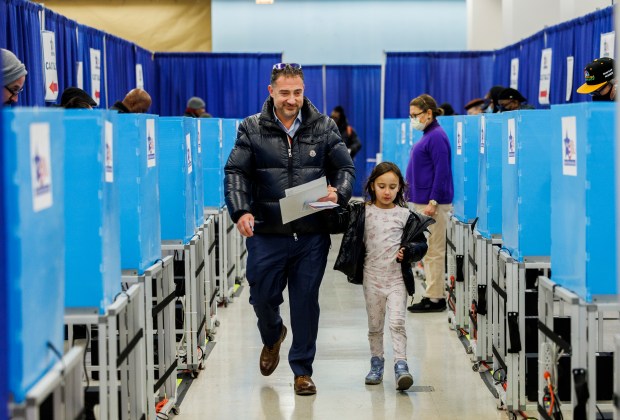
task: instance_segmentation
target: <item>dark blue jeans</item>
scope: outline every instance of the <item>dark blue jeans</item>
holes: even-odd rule
[[[289,354],[289,363],[295,376],[304,375],[312,375],[312,365],[316,351],[316,343],[320,310],[318,299],[320,286],[324,274],[331,242],[329,234],[315,234],[313,235],[299,235],[297,241],[293,236],[275,235],[255,235],[247,240],[248,258],[246,271],[250,290],[250,302],[253,306],[258,319],[258,327],[263,343],[269,347],[277,341],[281,333],[282,323],[279,307],[283,302],[283,293],[288,283],[291,325],[293,339]]]

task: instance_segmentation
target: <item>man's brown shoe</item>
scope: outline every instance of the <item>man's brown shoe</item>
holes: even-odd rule
[[[294,390],[297,395],[312,395],[316,394],[316,387],[312,380],[310,376],[306,375],[296,376],[294,382]]]
[[[259,363],[260,370],[262,375],[267,376],[271,375],[278,365],[280,360],[279,353],[281,345],[285,338],[287,333],[286,326],[282,325],[281,335],[277,342],[272,346],[264,346],[261,353]]]

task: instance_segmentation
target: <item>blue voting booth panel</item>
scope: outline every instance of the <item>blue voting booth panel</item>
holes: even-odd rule
[[[210,118],[201,120],[202,152],[203,171],[204,177],[203,181],[204,191],[204,207],[222,208],[225,204],[224,199],[223,178],[223,170],[225,162],[223,156],[222,121],[221,119]]]
[[[399,168],[405,178],[413,146],[421,139],[422,132],[411,127],[410,120],[408,119],[388,119],[384,120],[383,131],[383,139],[382,160],[395,163]]]
[[[121,268],[125,270],[137,270],[140,275],[161,257],[160,203],[158,166],[159,152],[158,116],[142,114],[118,114],[115,123],[115,144],[118,152],[116,165],[120,201],[121,259]]]
[[[160,159],[159,171],[160,193],[161,233],[163,240],[188,242],[194,234],[195,228],[195,191],[193,173],[194,168],[191,144],[191,135],[184,117],[159,117]]]
[[[222,119],[222,137],[224,164],[225,165],[232,150],[235,144],[237,134],[237,130],[240,123],[240,121],[235,119]]]
[[[478,199],[477,214],[479,218],[476,227],[479,233],[487,239],[500,236],[502,231],[502,126],[503,116],[499,114],[488,114],[480,117],[480,126],[478,166]]]
[[[203,172],[201,128],[201,123],[202,119],[190,118],[186,118],[185,121],[186,129],[189,130],[191,136],[192,156],[194,157],[193,162],[193,184],[195,200],[194,201],[194,214],[196,227],[201,227],[204,223],[204,208],[203,204],[204,200]]]
[[[63,353],[63,340],[65,255],[63,162],[65,147],[64,129],[61,110],[29,109],[25,108],[9,110],[2,111],[3,118],[1,152],[2,187],[0,191],[4,213],[2,244],[5,256],[1,269],[5,281],[0,298],[9,316],[1,321],[5,326],[7,335],[2,337],[4,350],[0,356],[2,375],[14,402],[22,403],[28,390],[59,360],[47,343]]]
[[[617,272],[615,231],[616,195],[614,147],[615,137],[614,121],[615,105],[611,103],[587,103],[552,106],[552,129],[551,168],[552,172],[551,203],[551,256],[553,281],[573,291],[588,302],[613,299],[618,294],[616,279]]]
[[[503,113],[502,156],[502,187],[503,192],[502,209],[502,233],[503,245],[515,260],[523,262],[525,257],[550,257],[550,164],[551,139],[549,134],[551,131],[550,110],[527,110]]]
[[[456,150],[456,139],[455,135],[456,125],[456,119],[459,117],[451,116],[441,116],[437,118],[439,124],[444,130],[448,138],[452,154],[451,157],[451,168],[454,180],[455,176],[455,161],[452,155],[454,155],[454,151]]]
[[[121,290],[120,253],[120,212],[118,192],[117,141],[114,141],[114,114],[99,110],[88,112],[80,110],[73,110],[65,112],[66,147],[65,160],[65,214],[66,236],[66,272],[65,305],[69,309],[92,310],[102,314]]]
[[[454,130],[454,139],[455,143],[452,152],[452,159],[454,171],[453,175],[454,185],[454,216],[459,220],[466,223],[474,219],[477,215],[478,169],[478,165],[480,122],[480,117],[476,116],[458,116],[453,118],[455,127]]]

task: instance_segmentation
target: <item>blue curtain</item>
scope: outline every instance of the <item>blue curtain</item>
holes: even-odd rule
[[[552,48],[552,65],[550,95],[550,102],[554,104],[562,104],[566,102],[567,64],[566,60],[568,56],[574,56],[574,24],[572,21],[565,23],[546,29],[546,48]],[[571,97],[569,102],[574,102],[581,99],[585,95],[580,95],[575,92],[576,88],[580,85],[580,79],[573,70],[573,85],[571,91]]]
[[[104,33],[98,30],[82,25],[78,24],[78,59],[82,62],[83,68],[83,89],[90,94],[95,100],[99,99],[99,108],[107,108],[108,104],[106,97],[105,76],[103,62],[105,58],[104,43]],[[91,68],[90,49],[100,50],[100,88],[98,92],[92,92],[91,73]]]
[[[45,9],[45,29],[51,31],[55,32],[57,72],[58,76],[59,92],[57,103],[60,103],[61,94],[67,87],[78,86],[76,62],[78,61],[77,48],[77,23],[48,9]]]
[[[574,24],[573,30],[574,38],[575,57],[574,70],[574,89],[584,83],[584,79],[583,72],[586,65],[594,59],[599,57],[600,53],[600,34],[614,31],[613,20],[613,6],[605,9],[595,12],[569,22]],[[573,94],[575,102],[590,101],[590,95]]]
[[[324,109],[323,78],[323,66],[319,65],[312,66],[303,66],[305,91],[304,94],[316,107],[321,113],[327,113],[330,111]]]
[[[387,53],[386,64],[385,89],[385,101],[384,118],[407,118],[409,111],[408,103],[419,94],[427,93],[437,100],[438,104],[445,102],[450,103],[458,114],[464,113],[464,105],[471,99],[482,96],[492,84],[493,76],[493,51],[483,52],[430,52],[408,53]]]
[[[19,96],[18,106],[45,106],[45,95],[41,39],[39,11],[43,9],[40,5],[22,0],[6,0],[6,14],[4,42],[1,46],[13,52],[25,65],[28,72],[23,91]]]
[[[493,81],[492,86],[498,85],[508,87],[510,86],[511,59],[519,57],[521,46],[520,42],[496,51],[494,56],[493,77]],[[489,89],[487,89],[482,93],[486,94]]]
[[[357,65],[353,66],[326,66],[326,103],[328,116],[336,105],[340,105],[344,108],[349,124],[354,127],[362,143],[362,149],[355,157],[354,162],[356,169],[356,179],[353,192],[357,196],[361,196],[363,187],[370,172],[375,165],[376,154],[380,151],[380,110],[381,88],[381,67],[377,65]]]
[[[150,51],[138,46],[134,46],[136,64],[141,64],[143,72],[144,89],[149,93],[152,99],[152,105],[149,111],[151,113],[158,113],[159,109],[159,96],[157,91],[156,70],[154,58],[154,54]]]
[[[263,104],[268,95],[267,89],[273,64],[281,61],[281,54],[204,53],[156,53],[155,57],[159,74],[158,83],[160,106],[160,115],[182,115],[189,97],[198,96],[205,100],[207,111],[215,117],[228,118],[241,118],[260,112]]]
[[[519,66],[518,89],[527,100],[529,104],[533,105],[537,108],[548,108],[548,106],[539,104],[538,100],[538,96],[540,77],[541,52],[544,48],[544,33],[541,32],[521,41],[521,49],[519,57]]]
[[[134,44],[114,36],[110,35],[106,35],[105,40],[105,69],[107,85],[107,93],[108,101],[111,106],[114,102],[122,100],[129,91],[136,87],[135,60]]]

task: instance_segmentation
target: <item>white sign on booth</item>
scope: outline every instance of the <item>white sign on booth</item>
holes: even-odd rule
[[[567,80],[566,89],[566,102],[570,101],[572,95],[573,83],[574,56],[568,56],[567,59],[567,67],[566,82]]]
[[[563,168],[563,175],[572,176],[577,176],[577,146],[576,123],[576,116],[570,116],[568,117],[562,117],[562,139],[561,144]]]
[[[485,143],[486,141],[485,137],[486,133],[485,132],[486,128],[485,117],[483,114],[480,118],[480,154],[484,154],[485,152]]]
[[[34,212],[38,212],[51,207],[53,205],[52,184],[52,173],[50,143],[50,128],[49,123],[34,123],[30,125],[30,154],[33,207]]]
[[[519,64],[519,58],[513,58],[511,61],[510,85],[510,87],[516,90],[518,90],[518,86]]]
[[[514,165],[516,161],[515,155],[516,157],[515,149],[516,151],[516,138],[515,121],[514,117],[508,120],[508,139],[507,137],[508,145],[508,164]]]
[[[144,89],[143,69],[141,64],[136,64],[136,87],[140,89]]]
[[[58,85],[58,79],[56,58],[55,39],[55,33],[50,31],[42,31],[43,57],[45,84],[45,101],[54,102],[58,97],[59,86]]]
[[[600,52],[599,57],[609,57],[613,59],[615,56],[615,33],[614,31],[607,33],[601,34],[600,47]]]
[[[105,182],[112,183],[114,178],[113,175],[113,159],[113,124],[109,121],[105,121],[104,131],[105,139]]]
[[[99,106],[100,102],[101,91],[100,93],[101,85],[101,51],[96,49],[90,48],[90,59],[91,81],[91,96]]]
[[[457,122],[457,132],[456,137],[457,135],[456,144],[456,154],[461,156],[462,152],[462,122]]]
[[[76,71],[77,87],[81,89],[83,89],[84,85],[83,66],[83,62],[81,61],[77,61],[76,64]]]
[[[551,73],[552,63],[552,48],[542,49],[541,56],[540,74],[539,91],[539,95],[538,99],[540,104],[544,105],[548,105],[550,103],[549,99],[550,91]]]
[[[155,127],[155,119],[146,119],[146,136],[147,158],[147,167],[156,167],[156,150]]]

